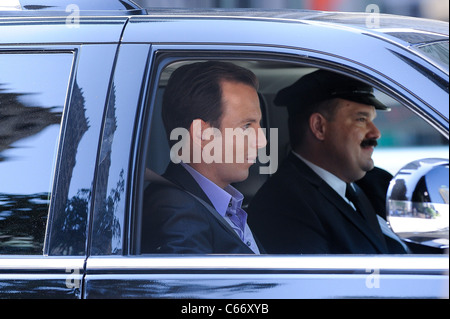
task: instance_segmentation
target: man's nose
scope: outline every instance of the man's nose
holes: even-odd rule
[[[370,130],[368,136],[370,138],[377,139],[381,138],[381,133],[380,131],[375,124],[376,123],[371,122],[370,125],[371,125]]]
[[[261,129],[263,128],[258,128],[257,131],[256,143],[256,147],[259,149],[265,147],[267,144],[267,140],[263,130]]]

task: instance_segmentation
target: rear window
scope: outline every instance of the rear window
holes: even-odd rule
[[[449,44],[448,40],[443,42],[437,42],[426,44],[419,46],[418,47],[419,50],[438,64],[442,66],[448,71],[449,69]]]

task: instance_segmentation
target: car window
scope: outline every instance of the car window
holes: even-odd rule
[[[437,63],[441,65],[448,70],[449,70],[449,42],[447,41],[443,41],[439,42],[435,42],[422,45],[418,46],[418,49],[421,51]]]
[[[317,70],[317,67],[300,62],[244,60],[229,60],[234,63],[249,69],[255,73],[259,81],[259,91],[262,115],[262,125],[266,133],[267,145],[260,153],[257,162],[250,169],[249,178],[243,182],[233,184],[245,197],[243,208],[247,205],[258,190],[277,169],[290,152],[289,137],[287,126],[288,116],[286,108],[276,106],[273,101],[277,93],[282,89],[292,84],[305,75]],[[375,123],[381,132],[382,136],[373,156],[376,166],[385,170],[394,175],[405,165],[417,159],[429,157],[441,157],[448,158],[448,139],[443,136],[431,125],[390,96],[375,89],[375,96],[391,109],[390,111],[379,111]],[[177,68],[185,64],[194,62],[194,60],[173,62],[162,69],[158,77],[153,100],[149,102],[152,112],[147,122],[150,127],[149,134],[145,139],[146,160],[145,165],[147,171],[163,174],[170,161],[170,149],[161,116],[161,108],[165,87],[170,76]],[[146,179],[144,186],[149,184],[150,180]],[[147,230],[141,229],[138,234]]]
[[[375,123],[381,132],[381,136],[378,146],[373,155],[374,160],[376,165],[386,170],[394,175],[405,165],[415,160],[426,158],[448,158],[449,141],[430,125],[414,113],[385,94],[378,92],[375,94],[391,108],[389,112],[378,112]]]
[[[66,98],[73,57],[73,53],[51,53],[47,54],[31,52],[0,52],[0,244],[0,254],[42,254],[48,211],[50,203],[53,176],[62,116]]]

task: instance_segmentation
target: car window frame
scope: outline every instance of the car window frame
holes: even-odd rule
[[[410,93],[402,87],[395,88],[388,85],[390,79],[386,78],[382,80],[370,77],[375,73],[369,67],[359,64],[354,61],[346,61],[342,65],[342,57],[330,57],[325,53],[318,52],[315,56],[301,54],[303,50],[281,48],[248,46],[242,45],[231,45],[227,46],[221,45],[152,45],[152,72],[149,76],[147,94],[150,100],[145,101],[147,105],[142,105],[145,111],[141,115],[148,124],[151,117],[159,79],[166,66],[177,61],[220,60],[259,60],[274,61],[294,63],[308,67],[321,68],[341,72],[369,83],[377,89],[391,97],[430,124],[441,133],[444,129],[439,124],[432,120],[414,103],[418,103],[424,108],[425,104],[413,94],[406,99],[402,93]],[[123,249],[130,255],[139,255],[138,233],[140,234],[138,223],[139,214],[142,210],[142,196],[143,184],[144,168],[142,162],[147,150],[147,143],[134,157],[140,159],[138,167],[134,169],[134,174],[139,174],[133,178],[137,183],[138,187],[133,189],[131,193],[134,200],[130,205],[132,212],[139,212],[131,215],[128,241],[131,245]],[[147,138],[149,133],[148,126],[145,130]],[[138,138],[142,143],[142,136]],[[397,82],[391,85],[398,85]],[[220,53],[217,48],[221,48]],[[142,124],[141,128],[146,126]]]

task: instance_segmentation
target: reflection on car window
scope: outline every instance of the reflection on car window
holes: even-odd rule
[[[449,43],[448,41],[446,42],[437,42],[423,45],[418,47],[421,51],[438,63],[442,65],[448,70],[449,70]]]
[[[0,219],[0,254],[42,254],[43,244],[48,211],[61,119],[66,97],[73,55],[69,53],[51,54],[15,53],[17,54],[0,54]]]

